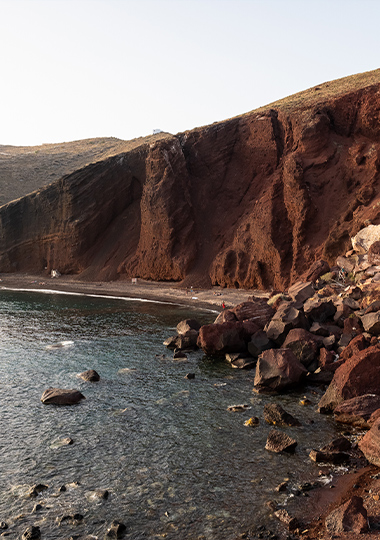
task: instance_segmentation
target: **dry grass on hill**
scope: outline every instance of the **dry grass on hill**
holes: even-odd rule
[[[65,175],[73,172],[87,165],[121,153],[127,152],[143,144],[148,144],[164,138],[171,137],[169,133],[160,133],[160,134],[137,138],[130,141],[126,141],[115,138],[97,138],[54,144],[44,144],[40,146],[20,146],[0,145],[0,206],[18,198],[22,197],[55,181]]]

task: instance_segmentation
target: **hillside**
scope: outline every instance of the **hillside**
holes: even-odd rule
[[[19,176],[23,170],[21,158],[28,160],[30,187],[49,186],[0,207],[0,272],[42,272],[54,269],[89,280],[124,279],[137,276],[147,279],[177,281],[184,286],[217,284],[230,287],[258,288],[284,288],[304,272],[315,259],[323,258],[334,265],[336,256],[350,247],[350,239],[364,224],[380,222],[379,170],[380,164],[380,69],[323,84],[235,118],[173,136],[167,135],[127,142],[110,139],[65,143],[49,154],[41,146],[36,154],[12,153]],[[38,176],[31,164],[34,158],[42,159]],[[52,174],[64,175],[52,182]],[[75,150],[76,144],[82,145],[82,151]],[[1,147],[5,154],[10,147]],[[7,188],[8,201],[12,190]]]

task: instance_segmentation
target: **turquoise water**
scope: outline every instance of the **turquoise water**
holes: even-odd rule
[[[232,539],[245,530],[264,523],[271,525],[272,520],[265,502],[276,497],[272,490],[287,476],[292,484],[316,476],[316,469],[308,457],[309,450],[329,441],[335,434],[335,424],[314,412],[319,396],[305,391],[315,405],[301,407],[298,400],[305,392],[277,398],[287,410],[302,421],[302,427],[286,430],[299,441],[296,454],[289,456],[271,454],[264,449],[270,427],[262,421],[263,407],[269,398],[252,394],[254,372],[234,371],[227,363],[205,357],[201,351],[191,354],[186,362],[173,361],[171,353],[161,343],[174,332],[176,324],[184,318],[195,317],[203,323],[211,322],[216,315],[177,306],[142,302],[2,290],[0,294],[0,360],[1,416],[0,521],[6,521],[11,531],[21,532],[30,524],[39,525],[43,538],[60,539],[89,533],[102,539],[113,518],[127,525],[126,538],[209,539]],[[62,407],[41,404],[40,397],[47,387],[78,388],[87,398],[76,406]],[[102,378],[99,383],[86,383],[76,376],[87,369],[96,369]],[[28,497],[29,487],[40,482],[49,487],[35,498]],[[228,405],[247,403],[252,408],[241,413],[227,412]],[[246,428],[243,423],[251,416],[257,416],[262,420],[257,428]],[[84,518],[74,524],[67,520],[59,524],[60,517],[80,513]],[[60,447],[59,440],[70,436],[75,444]],[[95,490],[109,490],[107,500],[97,498]],[[276,494],[278,502],[285,504],[288,495]],[[194,381],[184,378],[188,372],[196,373]],[[49,346],[65,341],[65,346],[56,349]],[[42,505],[41,511],[33,511],[36,502]]]

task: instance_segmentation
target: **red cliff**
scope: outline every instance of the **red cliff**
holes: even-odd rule
[[[369,222],[380,224],[379,169],[380,163],[380,70],[324,84],[239,117],[173,136],[168,135],[158,140],[143,141],[130,150],[86,166],[38,191],[2,206],[0,210],[0,272],[40,272],[57,269],[62,273],[76,273],[83,279],[100,280],[136,277],[157,280],[182,281],[183,285],[220,285],[249,288],[286,287],[307,269],[315,259],[323,258],[333,265],[336,257],[350,247],[350,238]]]

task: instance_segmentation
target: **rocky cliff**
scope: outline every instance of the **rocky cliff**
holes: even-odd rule
[[[249,288],[286,287],[305,271],[315,259],[322,258],[334,265],[336,256],[350,247],[350,237],[370,222],[380,224],[380,69],[324,84],[239,117],[173,136],[167,135],[157,140],[143,141],[129,150],[91,164],[63,177],[44,188],[0,207],[0,272],[40,272],[57,269],[62,273],[74,273],[91,280],[127,278],[137,276],[148,279],[178,281],[185,285],[219,285]]]

